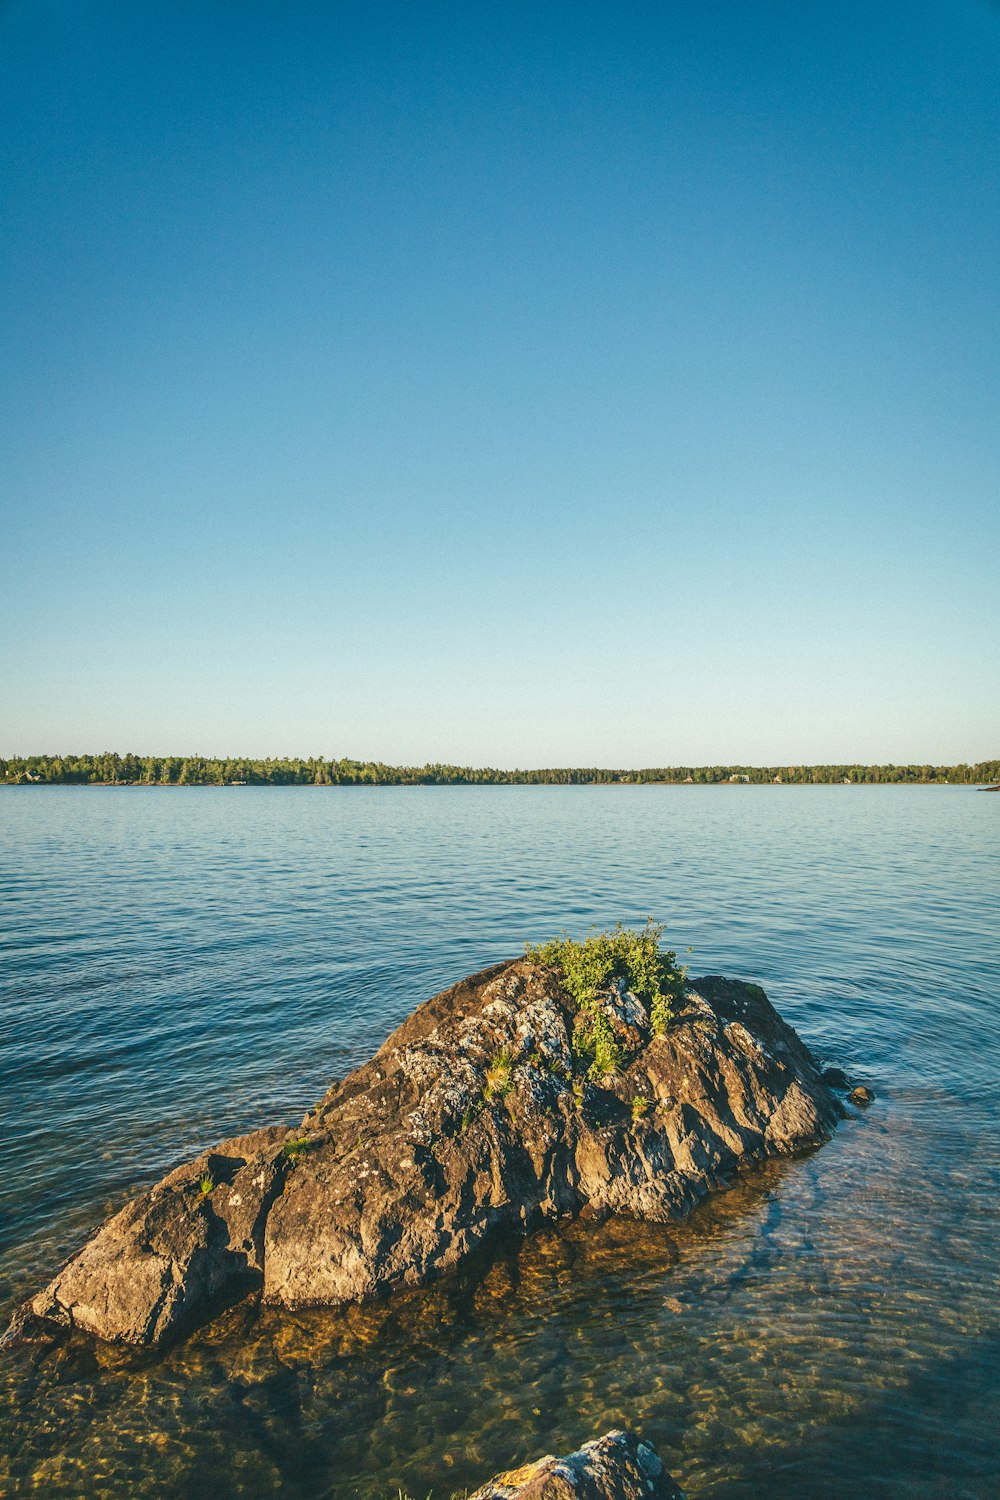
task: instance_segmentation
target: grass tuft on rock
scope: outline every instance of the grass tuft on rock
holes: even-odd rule
[[[306,1137],[285,1142],[281,1149],[282,1154],[293,1166],[299,1163],[312,1148],[313,1142]],[[362,1137],[358,1138],[358,1146],[362,1145]]]
[[[582,1011],[575,1022],[571,1042],[572,1053],[579,1071],[585,1071],[590,1078],[595,1080],[615,1076],[621,1072],[625,1064],[625,1054],[616,1040],[610,1023],[606,1016],[599,1012]]]
[[[495,1054],[486,1069],[483,1094],[486,1100],[506,1097],[514,1087],[512,1075],[513,1057],[510,1048],[504,1047]]]

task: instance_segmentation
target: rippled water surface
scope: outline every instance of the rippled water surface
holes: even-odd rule
[[[997,1080],[1000,1064],[1000,798],[963,788],[694,788],[0,789],[0,1315],[44,1281],[105,1213],[194,1149],[262,1122],[297,1119],[333,1078],[367,1055],[417,1002],[461,976],[559,931],[657,915],[694,974],[718,971],[758,981],[817,1053],[872,1083],[879,1098],[816,1154],[751,1175],[670,1230],[621,1223],[549,1231],[423,1293],[404,1293],[372,1308],[287,1315],[240,1306],[165,1354],[134,1354],[80,1341],[0,1355],[0,1494],[54,1496],[368,1497],[460,1493],[498,1469],[627,1423],[651,1436],[693,1500],[839,1500],[845,1495],[993,1500],[1000,1493],[997,1198],[1000,1179]]]

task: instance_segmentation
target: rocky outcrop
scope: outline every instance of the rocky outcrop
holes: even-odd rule
[[[562,1458],[547,1457],[519,1469],[498,1475],[471,1495],[469,1500],[684,1500],[683,1494],[666,1472],[654,1448],[625,1431],[615,1430]]]
[[[23,1337],[39,1320],[82,1328],[104,1339],[151,1345],[209,1315],[220,1303],[259,1289],[266,1301],[291,1307],[366,1299],[401,1284],[420,1284],[446,1271],[501,1231],[525,1234],[544,1221],[580,1213],[664,1221],[681,1217],[743,1165],[817,1144],[828,1137],[843,1111],[808,1050],[756,986],[712,976],[687,984],[668,1029],[655,1036],[643,1004],[617,981],[600,1000],[624,1063],[615,1077],[590,1078],[572,1049],[575,1009],[555,971],[525,958],[478,973],[417,1008],[367,1063],[336,1084],[296,1130],[273,1128],[233,1139],[179,1168],[112,1217],[15,1319],[14,1333]]]

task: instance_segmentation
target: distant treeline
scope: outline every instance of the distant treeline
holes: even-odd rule
[[[0,759],[0,780],[9,783],[144,785],[251,785],[255,786],[452,785],[700,784],[740,783],[835,784],[951,783],[972,785],[1000,780],[1000,761],[945,766],[923,765],[716,766],[651,768],[636,770],[592,768],[555,768],[531,770],[505,770],[430,764],[420,767],[396,767],[377,762],[342,759],[271,759],[138,756],[107,753],[91,755],[35,756]]]

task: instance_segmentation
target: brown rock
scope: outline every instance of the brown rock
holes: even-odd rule
[[[848,1100],[853,1104],[860,1106],[866,1106],[874,1102],[875,1097],[874,1092],[865,1086],[861,1085],[852,1089],[848,1096]]]
[[[548,1457],[517,1470],[498,1475],[474,1493],[469,1500],[683,1500],[682,1492],[666,1472],[654,1448],[631,1434],[616,1430],[562,1458]]]
[[[67,1323],[104,1337],[139,1344],[154,1344],[203,1306],[259,1286],[263,1267],[263,1230],[268,1210],[280,1192],[289,1166],[280,1146],[289,1132],[282,1127],[236,1138],[182,1166],[114,1215],[29,1305],[34,1317]]]
[[[74,1325],[106,1339],[151,1345],[247,1291],[261,1289],[266,1301],[291,1307],[361,1300],[401,1284],[420,1284],[445,1271],[499,1231],[526,1233],[542,1221],[585,1211],[663,1221],[678,1218],[744,1165],[827,1140],[843,1111],[806,1048],[757,987],[713,976],[688,984],[666,1033],[653,1037],[644,1006],[619,986],[610,989],[604,1007],[628,1060],[621,1074],[593,1081],[580,1075],[571,1047],[575,1009],[553,970],[525,959],[485,970],[421,1005],[364,1065],[333,1086],[297,1132],[279,1128],[237,1138],[179,1168],[108,1221],[20,1315],[21,1332],[37,1318]]]

